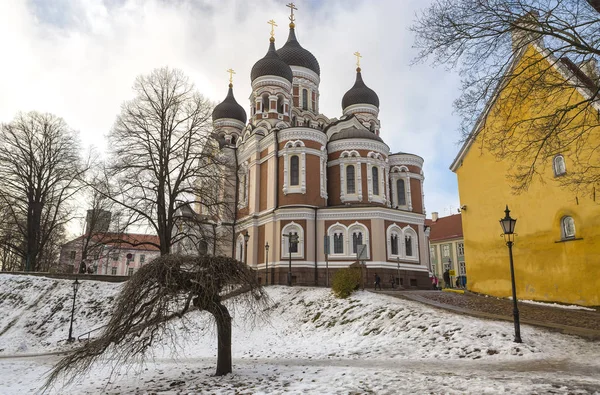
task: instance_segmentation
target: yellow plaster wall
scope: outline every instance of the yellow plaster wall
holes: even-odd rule
[[[468,290],[507,298],[511,292],[508,249],[503,241],[499,219],[504,216],[505,204],[509,205],[512,217],[517,219],[516,229],[517,237],[513,249],[517,294],[517,298],[544,301],[555,301],[593,306],[600,306],[600,189],[595,202],[593,196],[576,196],[575,192],[559,187],[550,162],[542,166],[543,181],[534,180],[527,191],[518,195],[512,193],[507,175],[509,170],[509,160],[499,161],[479,145],[477,138],[456,171],[458,181],[461,204],[467,206],[462,215],[465,249],[465,260],[468,264]],[[577,240],[561,241],[561,218],[566,215],[572,216],[575,220]],[[490,128],[499,121],[499,115],[491,111],[486,123]],[[569,152],[564,152],[567,172],[572,164],[569,160]]]

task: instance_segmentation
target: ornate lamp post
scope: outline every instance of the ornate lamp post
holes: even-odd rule
[[[288,286],[292,286],[292,255],[291,257],[292,249],[292,244],[294,244],[298,243],[299,236],[296,234],[292,234],[294,233],[290,232],[286,235],[284,234],[283,236],[288,238],[288,252],[289,258],[288,279]]]
[[[505,217],[499,221],[503,231],[503,236],[508,247],[509,251],[510,264],[511,282],[512,288],[513,310],[515,333],[515,337],[514,341],[518,343],[522,342],[520,334],[520,323],[516,292],[513,261],[512,245],[513,247],[515,233],[514,233],[516,222],[517,220],[510,217],[510,211],[507,205],[505,211]]]
[[[247,230],[246,230],[243,237],[244,237],[244,262],[247,266],[247,247],[250,236]]]
[[[71,313],[70,325],[68,339],[67,341],[70,342],[74,341],[74,339],[72,335],[73,328],[74,312],[75,305],[77,292],[80,284],[77,279],[77,277],[75,281],[72,285],[74,293],[73,296],[72,312]]]
[[[452,269],[452,261],[450,257],[448,259],[448,274],[449,284],[448,288],[454,288],[454,284],[452,280],[452,275],[451,277],[450,272]]]
[[[268,257],[269,247],[268,240],[265,245],[265,252],[266,250],[265,259],[266,264],[265,271],[265,285],[268,285]]]

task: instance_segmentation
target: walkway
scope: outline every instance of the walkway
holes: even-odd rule
[[[473,294],[468,292],[463,294],[435,291],[378,291],[380,293],[424,303],[434,307],[486,319],[513,321],[513,305],[511,300]],[[594,340],[600,340],[600,311],[574,310],[556,307],[519,303],[520,323],[544,327],[564,333],[571,334]]]

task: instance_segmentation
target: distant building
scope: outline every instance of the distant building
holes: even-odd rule
[[[462,227],[462,218],[461,214],[457,214],[439,218],[437,212],[432,212],[432,219],[426,219],[425,223],[430,228],[430,250],[431,270],[433,274],[437,276],[442,284],[443,274],[444,270],[455,270],[455,275],[452,279],[452,286],[457,276],[467,276],[465,256],[464,255],[464,243]]]
[[[87,210],[86,219],[86,227],[85,234],[94,233],[101,233],[108,232],[111,219],[111,212],[106,210],[96,209]]]
[[[160,255],[158,237],[153,235],[137,234],[126,234],[106,233],[102,234],[92,235],[88,244],[86,258],[82,259],[84,253],[85,235],[76,238],[66,243],[61,247],[60,258],[60,266],[63,271],[69,273],[78,273],[83,260],[86,268],[91,267],[93,273],[107,275],[131,275],[141,267]]]

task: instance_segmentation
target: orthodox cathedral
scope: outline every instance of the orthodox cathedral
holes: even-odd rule
[[[379,99],[375,91],[365,85],[360,67],[356,68],[355,82],[341,99],[342,116],[332,119],[319,112],[320,65],[314,55],[300,45],[295,33],[294,4],[289,4],[291,11],[288,38],[284,45],[277,50],[271,21],[271,35],[267,52],[251,69],[250,119],[234,97],[231,79],[226,99],[216,106],[212,115],[215,136],[221,141],[220,149],[231,152],[237,168],[232,241],[223,250],[255,269],[262,284],[330,285],[336,269],[360,264],[367,285],[377,273],[384,285],[399,284],[405,287],[429,288],[429,255],[423,192],[423,158],[407,153],[393,153],[380,136]],[[360,54],[355,53],[359,67]]]

